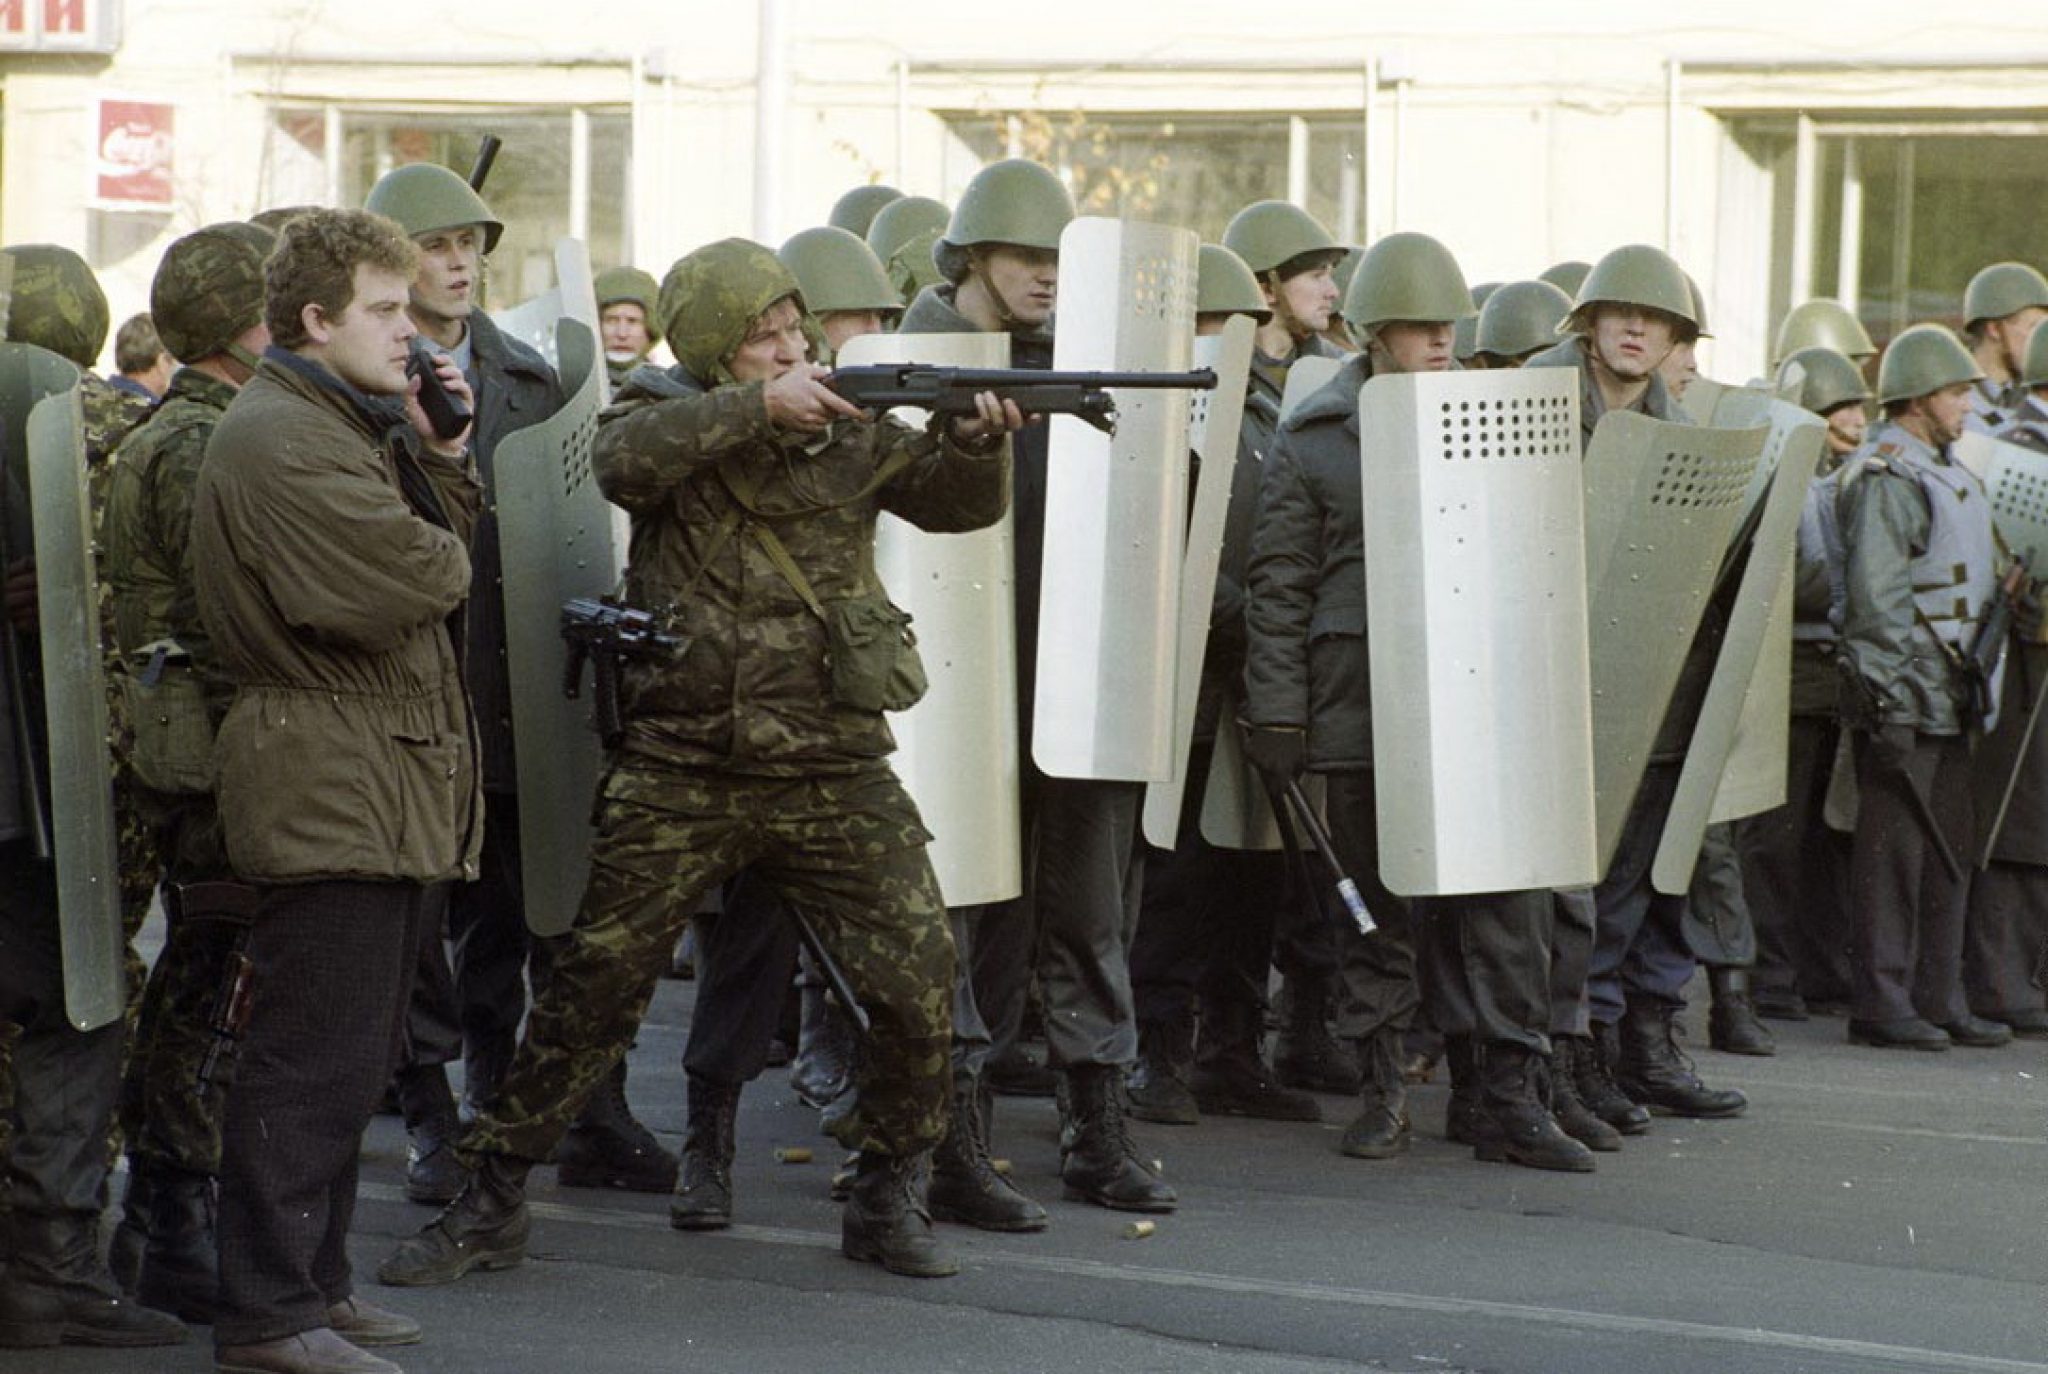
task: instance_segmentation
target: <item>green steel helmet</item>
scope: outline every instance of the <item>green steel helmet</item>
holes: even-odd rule
[[[1342,259],[1346,251],[1319,221],[1299,207],[1282,200],[1263,200],[1244,207],[1231,220],[1223,233],[1222,244],[1238,255],[1255,274],[1261,276],[1308,254],[1324,255],[1333,265]]]
[[[755,320],[784,297],[795,297],[800,310],[807,310],[797,279],[775,254],[763,246],[744,239],[730,238],[701,247],[677,261],[670,269],[660,289],[659,312],[662,332],[672,353],[689,374],[708,387],[736,382],[729,368],[730,359],[744,341]]]
[[[1575,299],[1592,269],[1591,264],[1578,260],[1566,260],[1553,265],[1540,274],[1537,279],[1556,286],[1568,296]]]
[[[1795,365],[1803,371],[1800,407],[1823,417],[1843,405],[1866,402],[1872,396],[1861,370],[1853,360],[1833,349],[1816,346],[1797,351],[1779,364],[1781,377]]]
[[[1854,313],[1839,301],[1826,298],[1815,298],[1802,303],[1790,311],[1780,325],[1774,342],[1773,357],[1780,361],[1802,350],[1815,347],[1827,348],[1860,362],[1876,355],[1878,349]]]
[[[1454,328],[1453,356],[1461,364],[1469,362],[1477,352],[1477,337],[1478,323],[1488,300],[1501,285],[1498,281],[1474,285],[1471,290],[1472,298],[1478,314],[1458,320]]]
[[[1954,385],[1980,379],[1984,375],[1966,346],[1948,327],[1939,324],[1925,323],[1912,326],[1891,340],[1883,355],[1879,371],[1878,401],[1887,405],[1924,396]]]
[[[150,291],[150,312],[164,347],[181,363],[194,363],[231,349],[238,337],[264,319],[264,265],[275,240],[272,234],[245,221],[206,226],[173,242],[160,260]],[[254,359],[241,352],[236,358],[247,366]]]
[[[818,315],[841,311],[896,311],[903,308],[902,298],[869,245],[848,230],[823,226],[799,232],[784,243],[776,255],[796,278],[812,313]]]
[[[1333,281],[1337,287],[1340,301],[1347,291],[1360,263],[1363,259],[1365,250],[1360,247],[1349,247],[1333,269]]]
[[[2020,262],[2003,262],[1984,267],[1972,277],[1965,292],[1963,314],[1966,328],[1971,328],[1983,321],[2003,319],[2029,307],[2048,308],[2048,281],[2036,268]]]
[[[1416,232],[1401,232],[1384,237],[1368,249],[1345,295],[1342,316],[1351,326],[1368,332],[1378,325],[1395,321],[1454,322],[1477,313],[1464,277],[1450,250],[1432,237]]]
[[[2048,387],[2048,329],[2036,328],[2031,335],[2019,382],[2021,386],[2027,388]]]
[[[248,223],[276,235],[281,234],[285,224],[318,207],[307,205],[272,207],[249,217]]]
[[[1077,214],[1070,192],[1050,169],[1025,159],[1008,159],[984,167],[969,183],[952,213],[947,229],[934,246],[934,259],[943,276],[957,284],[967,276],[967,249],[982,244],[1008,244],[1056,252],[1061,233]]]
[[[943,283],[946,279],[937,264],[935,254],[944,225],[925,231],[906,241],[887,260],[885,265],[892,283],[907,303],[925,288]]]
[[[857,236],[865,236],[880,210],[903,197],[904,193],[886,185],[864,184],[853,188],[841,195],[829,212],[827,222],[829,226],[845,230]]]
[[[382,177],[371,190],[363,208],[394,220],[412,237],[474,224],[483,226],[485,236],[484,253],[494,252],[504,227],[477,193],[458,173],[434,163],[413,163],[393,169]]]
[[[645,313],[651,329],[657,315],[660,285],[651,274],[633,266],[618,266],[597,274],[593,282],[597,306],[600,311],[614,304],[631,303],[640,305]]]
[[[1688,271],[1685,276],[1693,311],[1693,318],[1697,331],[1697,337],[1705,338],[1712,337],[1705,306],[1704,295],[1695,279]]]
[[[108,302],[91,269],[80,255],[68,248],[44,243],[10,247],[3,251],[13,264],[12,293],[7,312],[5,336],[8,340],[32,344],[69,359],[83,369],[92,369],[105,343],[111,322]]]
[[[1602,304],[1628,305],[1660,311],[1680,322],[1678,337],[1682,343],[1697,335],[1698,322],[1689,279],[1674,259],[1656,247],[1638,244],[1614,249],[1598,261],[1587,275],[1575,299],[1573,311],[1564,329],[1581,329],[1590,307]]]
[[[950,222],[951,212],[940,202],[929,197],[905,196],[884,205],[874,217],[865,234],[865,241],[877,259],[886,264],[910,240],[943,232]]]
[[[1559,327],[1571,313],[1573,303],[1561,288],[1547,281],[1536,279],[1506,283],[1486,299],[1478,318],[1476,351],[1502,358],[1518,358],[1556,343]]]
[[[1261,324],[1269,322],[1272,313],[1251,271],[1242,260],[1228,248],[1215,244],[1203,244],[1199,249],[1196,314],[1240,313],[1251,316]]]

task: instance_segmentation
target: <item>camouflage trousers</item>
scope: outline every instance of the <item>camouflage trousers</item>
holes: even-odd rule
[[[931,1147],[943,1134],[950,1086],[948,1060],[954,949],[925,845],[930,840],[908,795],[885,763],[850,774],[774,779],[679,767],[621,755],[601,785],[590,878],[579,914],[536,990],[519,1048],[496,1099],[461,1142],[463,1162],[472,1168],[489,1153],[541,1162],[630,1043],[684,926],[703,894],[743,870],[770,884],[790,908],[806,916],[844,970],[874,1029],[860,1060],[857,1109],[832,1130],[846,1146],[901,1156]]]

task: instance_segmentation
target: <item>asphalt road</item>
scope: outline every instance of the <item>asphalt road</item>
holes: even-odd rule
[[[1127,1218],[1059,1199],[1051,1102],[1000,1100],[995,1151],[1053,1215],[1043,1235],[998,1237],[945,1227],[967,1266],[954,1280],[906,1281],[840,1258],[827,1180],[836,1153],[774,1069],[747,1096],[736,1181],[741,1224],[725,1234],[683,1235],[668,1228],[664,1198],[555,1189],[550,1171],[535,1173],[533,1252],[524,1267],[432,1290],[380,1290],[366,1277],[393,1242],[431,1216],[401,1199],[402,1130],[383,1117],[369,1131],[354,1250],[366,1297],[420,1317],[426,1343],[393,1354],[411,1374],[968,1372],[1271,1374],[1349,1369],[1437,1374],[1729,1374],[2048,1374],[2048,1044],[1926,1055],[1848,1047],[1838,1019],[1776,1027],[1782,1053],[1765,1061],[1700,1053],[1702,1072],[1750,1093],[1748,1116],[1712,1124],[1664,1120],[1584,1177],[1478,1163],[1440,1138],[1445,1087],[1418,1090],[1415,1150],[1397,1162],[1348,1161],[1334,1151],[1348,1104],[1326,1098],[1323,1127],[1215,1120],[1190,1129],[1138,1125],[1141,1147],[1162,1158],[1183,1202],[1148,1238],[1126,1238]],[[633,1054],[631,1095],[641,1116],[673,1147],[683,1124],[680,1053],[690,985],[667,983]],[[0,1370],[93,1374],[211,1369],[203,1332],[174,1352],[0,1352]],[[812,1145],[814,1163],[777,1164],[775,1147]]]

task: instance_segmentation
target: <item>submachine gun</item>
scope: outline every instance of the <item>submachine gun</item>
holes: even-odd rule
[[[1218,382],[1213,368],[1182,372],[1067,372],[1020,369],[974,369],[907,363],[842,367],[823,380],[840,396],[859,407],[879,412],[898,407],[918,407],[940,417],[973,417],[976,413],[975,395],[986,391],[1015,402],[1022,413],[1074,415],[1104,433],[1114,433],[1117,415],[1112,389],[1213,390]]]

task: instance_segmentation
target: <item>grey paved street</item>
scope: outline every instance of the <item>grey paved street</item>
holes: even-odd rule
[[[1184,1206],[1146,1239],[1125,1239],[1128,1219],[1057,1198],[1051,1102],[1001,1100],[996,1148],[1054,1217],[1042,1236],[994,1237],[947,1227],[968,1268],[952,1281],[903,1281],[837,1256],[837,1209],[824,1196],[834,1152],[774,1070],[748,1096],[736,1182],[743,1224],[722,1235],[681,1235],[667,1227],[665,1199],[555,1190],[550,1172],[536,1173],[534,1253],[524,1268],[433,1290],[366,1289],[366,1295],[425,1320],[427,1343],[395,1354],[410,1374],[864,1371],[1156,1371],[1264,1374],[1343,1369],[1488,1374],[1941,1371],[2048,1374],[2048,1045],[1924,1055],[1849,1048],[1836,1019],[1774,1024],[1784,1048],[1774,1061],[1700,1053],[1706,1076],[1750,1093],[1749,1116],[1719,1123],[1660,1122],[1588,1178],[1478,1164],[1440,1139],[1444,1086],[1420,1090],[1415,1152],[1397,1163],[1350,1162],[1334,1151],[1348,1104],[1327,1098],[1323,1128],[1215,1120],[1194,1128],[1138,1127],[1181,1191]],[[665,982],[633,1058],[632,1100],[670,1146],[682,1130],[680,1053],[690,985]],[[362,1273],[430,1213],[401,1199],[399,1123],[379,1117],[369,1137],[355,1254]],[[80,1374],[210,1370],[206,1345],[176,1352],[0,1355],[0,1368]],[[812,1145],[814,1163],[777,1164],[779,1145]]]

